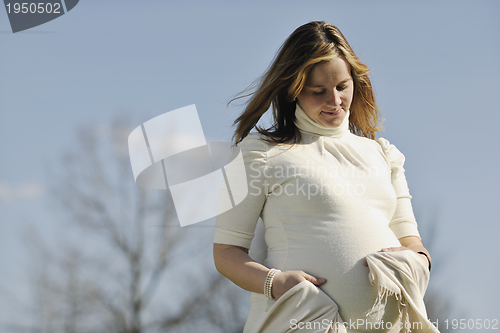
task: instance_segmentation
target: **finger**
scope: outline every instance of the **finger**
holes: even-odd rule
[[[406,250],[406,247],[402,246],[400,247],[395,247],[385,248],[381,249],[381,252],[390,252]]]
[[[304,278],[309,281],[316,285],[320,285],[326,282],[327,281],[323,278],[318,278],[307,274],[303,274]]]

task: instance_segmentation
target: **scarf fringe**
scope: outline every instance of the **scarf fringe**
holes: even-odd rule
[[[411,323],[409,317],[408,307],[406,303],[407,303],[404,297],[401,293],[401,291],[395,292],[391,290],[381,286],[379,286],[378,291],[378,296],[372,308],[365,316],[370,317],[375,321],[379,323],[381,322],[384,315],[388,297],[394,296],[397,301],[398,305],[398,309],[399,321],[403,323],[401,333],[411,333]]]

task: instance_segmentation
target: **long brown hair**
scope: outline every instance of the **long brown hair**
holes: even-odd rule
[[[309,73],[315,64],[338,57],[345,59],[349,63],[354,85],[354,94],[350,109],[349,126],[352,133],[372,139],[376,138],[374,133],[380,130],[380,112],[376,104],[371,82],[368,76],[369,68],[361,63],[338,28],[331,24],[321,21],[314,21],[301,26],[294,31],[281,46],[270,67],[264,75],[243,92],[233,99],[229,103],[240,98],[251,97],[241,115],[234,121],[233,125],[237,125],[233,138],[233,144],[238,144],[255,127],[257,131],[265,135],[268,142],[273,143],[297,143],[301,140],[300,133],[294,124],[296,103],[296,99],[303,88]],[[256,125],[263,114],[268,110],[272,106],[274,123],[271,127],[264,129]],[[243,94],[253,87],[254,91],[247,94]]]

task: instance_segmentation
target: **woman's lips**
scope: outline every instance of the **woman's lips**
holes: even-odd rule
[[[338,110],[329,112],[325,111],[320,111],[323,113],[327,115],[334,116],[339,115],[342,109],[340,109]]]

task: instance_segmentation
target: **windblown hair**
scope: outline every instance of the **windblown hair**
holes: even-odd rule
[[[331,24],[321,21],[314,21],[301,26],[292,33],[280,48],[271,65],[265,74],[248,88],[229,102],[246,97],[250,97],[245,109],[232,125],[238,125],[232,138],[235,145],[245,138],[253,128],[267,137],[266,141],[273,143],[298,143],[301,138],[299,131],[294,124],[296,104],[296,99],[304,87],[306,80],[314,65],[339,57],[347,61],[350,66],[350,70],[354,85],[354,94],[350,109],[349,126],[351,132],[357,135],[375,139],[375,132],[380,131],[380,112],[376,104],[371,82],[368,76],[369,68],[361,63],[338,28]],[[270,128],[264,129],[256,125],[263,114],[268,110],[272,106],[274,124]],[[244,95],[249,89],[254,91]]]

